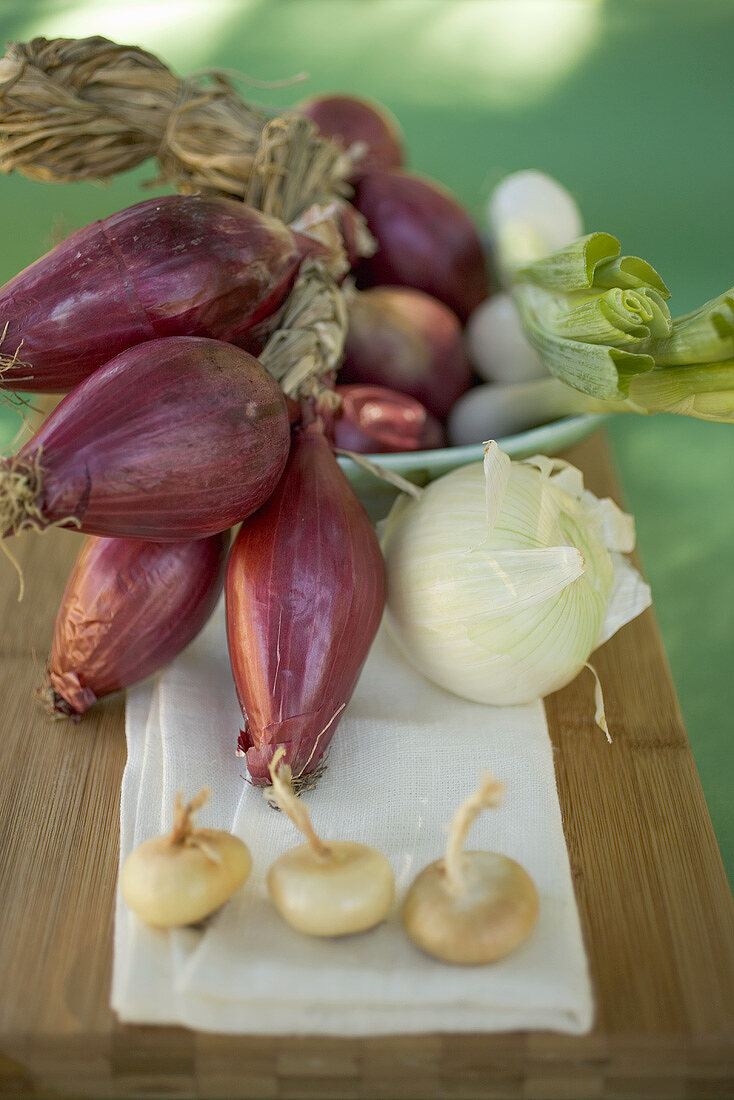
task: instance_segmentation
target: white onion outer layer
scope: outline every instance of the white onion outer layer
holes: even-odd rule
[[[542,697],[574,680],[604,635],[615,571],[613,554],[634,548],[634,521],[609,500],[600,500],[584,489],[581,472],[566,463],[541,456],[522,462],[512,462],[493,442],[487,448],[484,461],[455,470],[429,485],[420,500],[398,499],[381,534],[388,575],[386,627],[411,663],[436,684],[473,701],[497,705],[523,704]]]

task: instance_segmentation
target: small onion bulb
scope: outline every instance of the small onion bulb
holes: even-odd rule
[[[487,382],[513,383],[548,377],[548,372],[539,355],[526,336],[518,311],[510,295],[502,293],[493,295],[477,307],[471,315],[465,330],[465,337],[470,360],[477,374]]]
[[[447,429],[449,440],[455,446],[480,443],[490,438],[499,439],[563,417],[583,412],[597,411],[597,403],[554,377],[548,376],[530,381],[511,383],[490,383],[472,388],[456,402],[448,418]]]
[[[512,245],[511,251],[515,261],[530,263],[571,243],[583,235],[583,221],[578,205],[570,193],[554,178],[536,170],[523,170],[507,176],[498,184],[489,200],[487,218],[491,234],[502,263],[505,240]]]
[[[455,694],[477,702],[506,706],[531,702],[564,686],[577,676],[600,641],[610,605],[614,572],[613,551],[630,551],[634,544],[634,523],[609,500],[601,501],[584,489],[581,472],[564,462],[540,456],[513,464],[494,442],[486,447],[484,462],[459,468],[430,484],[418,499],[398,498],[387,519],[381,538],[387,573],[386,627],[410,662],[431,680]]]
[[[394,878],[391,866],[386,857],[372,847],[349,841],[323,841],[314,830],[306,807],[293,793],[289,765],[277,766],[285,751],[279,749],[269,767],[273,786],[264,791],[265,798],[274,801],[307,838],[307,843],[289,850],[272,864],[267,877],[267,888],[272,903],[289,925],[297,931],[311,936],[330,937],[362,932],[377,926],[388,914],[394,902]]]
[[[184,807],[179,793],[176,798],[174,824],[170,834],[150,838],[130,853],[121,869],[120,888],[125,902],[146,923],[157,928],[168,928],[198,923],[221,907],[248,878],[252,864],[249,849],[239,838],[226,831],[194,828],[192,815],[208,800],[209,790],[204,790]]]
[[[532,879],[518,863],[506,856],[488,851],[465,851],[463,845],[470,826],[484,807],[497,805],[504,788],[485,772],[478,790],[458,809],[452,821],[445,857],[430,864],[419,873],[409,889],[403,905],[402,918],[406,932],[412,941],[430,955],[448,963],[470,965],[491,963],[511,953],[526,940],[536,924],[539,908],[538,894]]]

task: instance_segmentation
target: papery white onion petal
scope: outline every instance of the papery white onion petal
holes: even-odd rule
[[[483,463],[485,482],[485,497],[487,516],[487,536],[491,533],[504,500],[510,475],[511,461],[508,455],[500,449],[496,441],[490,440],[485,447]]]
[[[652,604],[652,595],[650,587],[631,563],[621,553],[611,552],[614,570],[613,584],[606,615],[594,648],[599,647],[616,633],[620,629]]]
[[[434,612],[423,617],[423,626],[451,626],[455,619],[457,603],[466,600],[466,608],[461,620],[465,624],[481,622],[526,608],[556,595],[584,573],[584,558],[575,547],[551,547],[516,551],[472,550],[471,562],[464,559],[450,582],[418,587],[413,593],[419,597],[431,595]],[[406,592],[412,592],[410,575],[405,575],[403,582]],[[477,596],[477,586],[485,581],[482,595]],[[492,582],[491,591],[486,582],[489,574]]]
[[[594,667],[587,661],[584,666],[593,674],[595,685],[594,691],[595,699],[595,722],[605,734],[608,742],[612,741],[608,728],[600,679]]]
[[[633,517],[623,512],[615,502],[609,498],[598,499],[592,493],[585,491],[582,498],[590,516],[600,525],[604,542],[608,549],[625,553],[631,552],[635,545],[635,530]]]

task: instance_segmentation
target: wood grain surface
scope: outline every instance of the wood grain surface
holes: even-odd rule
[[[120,1026],[109,1008],[113,900],[115,891],[120,780],[125,761],[124,698],[109,698],[78,724],[51,722],[33,702],[63,585],[80,542],[76,533],[56,532],[14,540],[26,576],[26,597],[20,605],[11,568],[1,561],[0,776],[0,1096],[67,1097],[398,1098],[545,1098],[729,1098],[734,1096],[734,908],[652,612],[648,611],[604,646],[595,657],[614,741],[610,746],[592,725],[593,689],[587,674],[546,701],[566,836],[597,1001],[597,1020],[591,1035],[573,1038],[542,1032],[501,1035],[433,1035],[359,1040],[227,1037],[170,1028]],[[603,437],[597,436],[570,453],[597,494],[618,496]]]

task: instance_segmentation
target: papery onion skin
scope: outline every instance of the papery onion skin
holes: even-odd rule
[[[302,259],[322,249],[313,239],[296,234],[276,219],[228,199],[173,195],[144,201],[78,231],[16,276],[0,290],[0,333],[7,323],[1,350],[6,357],[18,352],[18,362],[0,372],[0,386],[34,392],[67,392],[113,356],[132,346],[159,337],[186,335],[216,338],[258,353],[277,320],[277,313],[295,281]]]
[[[314,122],[323,136],[328,137],[347,148],[358,142],[366,144],[366,150],[356,163],[357,172],[366,168],[399,168],[404,162],[404,150],[401,132],[396,119],[381,104],[354,96],[326,94],[310,98],[299,104],[299,110]]]
[[[482,245],[474,223],[450,192],[432,181],[411,173],[397,170],[369,170],[356,182],[354,204],[365,217],[369,229],[378,242],[378,249],[373,256],[361,262],[356,271],[359,286],[392,285],[409,286],[423,291],[447,305],[464,323],[475,308],[488,296],[490,288]]]
[[[289,424],[284,397],[273,377],[246,351],[225,343],[193,337],[174,337],[136,345],[100,368],[62,401],[17,456],[29,466],[39,463],[43,475],[35,506],[38,513],[32,525],[39,529],[53,523],[75,526],[84,533],[172,541],[203,537],[230,528],[262,505],[274,488],[285,466],[290,442]],[[0,513],[5,487],[16,459],[0,460]]]
[[[269,785],[268,764],[282,745],[296,785],[320,767],[346,702],[350,698],[379,625],[384,604],[384,564],[373,526],[331,451],[318,422],[297,430],[284,476],[266,505],[243,525],[229,555],[225,585],[229,649],[235,685],[246,722],[239,744],[246,752],[249,774],[254,785]]]
[[[420,501],[398,500],[388,518],[381,542],[388,575],[387,628],[410,662],[432,681],[469,700],[496,705],[516,705],[534,701],[574,680],[595,646],[605,617],[613,578],[613,561],[595,525],[589,522],[582,504],[546,481],[541,495],[541,474],[532,466],[513,462],[508,492],[489,538],[487,534],[485,480],[481,462],[454,471],[428,485]],[[579,548],[584,572],[561,592],[528,606],[511,605],[523,595],[523,585],[514,583],[493,560],[492,552],[534,549],[559,545]],[[493,603],[510,598],[509,610],[495,611]]]
[[[333,434],[335,445],[340,448],[364,454],[406,452],[444,447],[446,440],[444,431],[440,423],[416,399],[385,387],[354,384],[336,386],[335,391],[341,399],[342,404],[334,419]]]
[[[138,539],[89,537],[84,544],[70,575],[57,616],[42,698],[56,714],[80,715],[99,698],[138,682],[168,663],[192,641],[211,615],[223,586],[225,562],[230,540],[228,531],[204,539],[172,543],[146,542]]]
[[[380,286],[356,293],[350,304],[344,362],[339,374],[340,382],[385,386],[415,398],[440,420],[444,419],[455,402],[471,385],[472,374],[457,316],[449,308],[422,291],[404,287]]]

